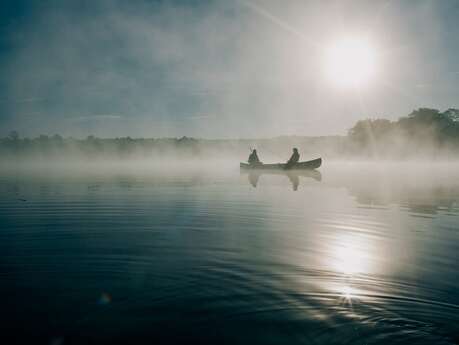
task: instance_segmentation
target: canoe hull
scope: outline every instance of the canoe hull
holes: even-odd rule
[[[294,166],[287,168],[285,163],[269,164],[264,164],[250,165],[246,163],[240,163],[240,168],[246,170],[309,170],[316,169],[320,167],[322,163],[322,159],[318,158],[313,160],[301,162],[296,163]]]

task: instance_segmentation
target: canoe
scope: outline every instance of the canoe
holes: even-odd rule
[[[261,163],[254,165],[250,165],[247,163],[240,163],[240,168],[250,170],[307,170],[316,169],[320,167],[322,163],[322,159],[318,158],[313,160],[301,162],[296,163],[295,165],[287,168],[286,163],[266,164]]]

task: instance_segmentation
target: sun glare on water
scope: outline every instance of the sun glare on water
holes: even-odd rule
[[[373,78],[376,71],[376,57],[375,50],[367,40],[354,38],[345,38],[335,42],[326,50],[325,59],[325,72],[329,80],[336,85],[342,87],[357,87],[364,86]]]

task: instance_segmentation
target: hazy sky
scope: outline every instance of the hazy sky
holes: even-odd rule
[[[16,128],[24,137],[45,134],[115,136],[149,137],[168,136],[229,137],[265,137],[290,134],[303,135],[344,134],[359,118],[372,117],[398,118],[419,107],[449,108],[459,106],[459,0],[365,1],[247,1],[45,1],[2,0],[0,4],[0,118],[1,136]],[[371,79],[357,87],[341,87],[328,78],[324,61],[328,48],[343,37],[362,39],[370,43],[375,71]]]

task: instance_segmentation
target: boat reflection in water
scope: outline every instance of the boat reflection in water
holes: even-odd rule
[[[300,177],[304,177],[313,179],[320,182],[322,178],[320,171],[316,170],[286,170],[288,171],[280,170],[253,170],[249,171],[241,170],[241,174],[247,174],[249,183],[255,188],[257,187],[259,180],[262,175],[282,175],[287,177],[291,183],[294,191],[297,191],[300,183]]]

